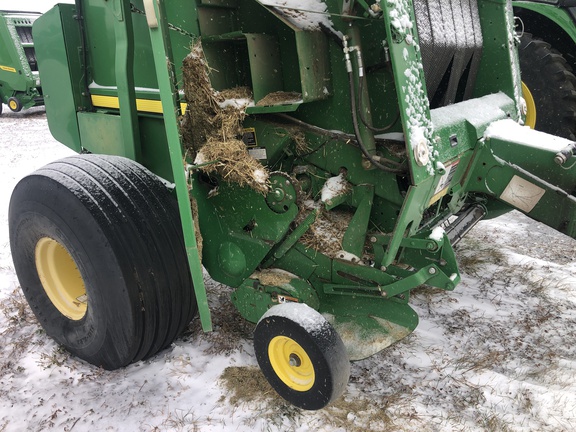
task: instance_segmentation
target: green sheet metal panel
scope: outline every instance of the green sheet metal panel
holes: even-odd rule
[[[43,89],[49,127],[54,138],[77,152],[81,151],[80,137],[76,115],[77,111],[85,109],[89,104],[82,92],[86,91],[84,87],[80,30],[73,17],[76,13],[73,5],[62,4],[56,6],[36,21],[33,29],[40,72],[45,79]]]

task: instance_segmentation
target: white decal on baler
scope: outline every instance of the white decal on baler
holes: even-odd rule
[[[528,214],[538,203],[546,191],[538,186],[522,178],[515,175],[500,196],[500,199],[510,204]]]

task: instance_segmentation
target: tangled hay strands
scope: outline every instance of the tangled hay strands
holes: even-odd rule
[[[292,92],[285,92],[280,91],[274,92],[268,94],[255,105],[260,106],[285,105],[290,104],[297,103],[302,101],[302,96],[300,93]]]
[[[213,161],[218,162],[199,168],[208,173],[217,173],[227,182],[250,187],[264,194],[268,193],[268,173],[265,167],[250,155],[244,143],[238,138],[243,134],[242,125],[245,115],[244,106],[225,103],[227,97],[242,97],[251,96],[249,89],[243,88],[236,88],[221,92],[217,92],[212,88],[209,77],[210,69],[206,60],[199,40],[192,48],[191,53],[184,59],[183,66],[184,86],[188,107],[182,127],[182,134],[185,145],[195,156],[195,163],[201,164]]]
[[[336,257],[336,253],[342,250],[342,240],[354,214],[345,210],[330,210],[332,211],[321,210],[318,214],[315,221],[300,239],[300,242],[306,247],[322,253],[332,258]],[[296,221],[301,221],[311,212],[314,207],[310,201],[305,201],[301,207],[302,210]]]
[[[280,287],[289,284],[292,280],[298,278],[298,277],[290,273],[280,269],[273,268],[271,269],[263,269],[259,271],[253,273],[250,277],[252,279],[258,279],[262,285]]]
[[[196,163],[203,163],[209,161],[217,161],[216,163],[205,166],[201,168],[206,173],[216,172],[225,180],[243,186],[248,186],[255,190],[264,194],[268,193],[269,189],[268,182],[268,172],[258,161],[250,156],[244,143],[237,139],[232,139],[227,141],[210,139],[201,149],[196,159]]]

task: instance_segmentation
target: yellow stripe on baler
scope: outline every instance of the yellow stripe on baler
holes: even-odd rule
[[[9,72],[15,73],[18,71],[15,68],[7,66],[0,65],[0,69]]]
[[[157,100],[143,99],[136,99],[136,106],[138,111],[145,112],[162,114],[163,113],[161,101]],[[112,96],[95,95],[91,95],[92,104],[96,107],[102,108],[119,109],[119,101],[118,97]],[[182,113],[185,113],[187,107],[187,103],[181,103],[181,107]]]

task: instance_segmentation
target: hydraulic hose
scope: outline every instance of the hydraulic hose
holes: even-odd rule
[[[358,120],[357,109],[357,96],[354,81],[354,77],[353,68],[349,52],[356,51],[358,66],[359,84],[360,86],[364,77],[364,71],[361,54],[358,47],[348,47],[348,41],[349,37],[345,36],[342,39],[343,45],[343,49],[345,56],[345,63],[348,74],[349,82],[350,101],[354,133],[359,146],[366,159],[371,162],[374,166],[383,171],[393,173],[406,173],[402,170],[388,167],[379,162],[379,157],[370,154],[361,136]]]
[[[358,101],[357,103],[359,107],[359,115],[362,122],[367,128],[373,132],[377,133],[381,133],[386,131],[392,128],[395,123],[397,122],[400,117],[400,113],[399,111],[394,120],[388,125],[382,128],[377,128],[369,124],[369,122],[365,119],[363,111],[360,105],[360,96],[363,92],[366,80],[366,75],[365,75],[359,79],[359,90]]]
[[[349,70],[348,74],[349,78],[350,96],[351,108],[353,125],[356,139],[361,150],[364,155],[374,166],[383,171],[393,173],[405,173],[405,171],[400,169],[392,168],[386,166],[377,161],[368,151],[365,146],[362,140],[359,128],[357,113],[356,98],[356,94],[355,90],[353,72]]]

